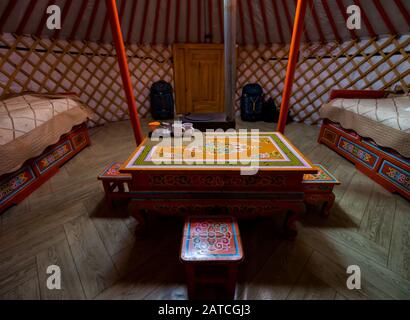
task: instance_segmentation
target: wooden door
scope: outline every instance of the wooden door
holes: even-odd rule
[[[203,44],[197,45],[190,44],[186,45],[174,45],[174,65],[176,93],[176,107],[177,113],[212,113],[224,111],[224,49],[223,45]]]

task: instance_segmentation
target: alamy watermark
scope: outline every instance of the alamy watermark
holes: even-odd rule
[[[51,265],[47,267],[46,274],[50,276],[48,276],[46,281],[46,285],[49,290],[61,290],[61,269],[59,266],[55,265]]]
[[[349,30],[360,30],[361,28],[361,9],[359,6],[355,5],[351,5],[347,7],[347,11],[346,11],[349,16],[347,20],[346,25]]]
[[[46,22],[46,25],[49,30],[60,30],[61,28],[61,8],[57,5],[52,5],[47,7],[47,14],[49,15]]]
[[[61,290],[62,288],[61,278],[62,276],[60,267],[56,265],[51,265],[46,268],[46,273],[48,276],[46,280],[46,285],[49,290]],[[346,287],[350,290],[361,290],[361,270],[359,266],[355,265],[349,265],[346,271],[348,275],[346,282]]]
[[[349,290],[361,290],[361,270],[359,266],[355,265],[352,265],[348,266],[346,273],[351,275],[347,278],[346,285]]]
[[[159,165],[231,165],[241,166],[241,175],[255,175],[259,170],[259,161],[261,157],[260,148],[260,133],[258,129],[250,130],[238,130],[231,129],[226,131],[220,130],[207,130],[205,133],[195,130],[188,132],[182,132],[182,127],[176,122],[174,125],[173,138],[168,130],[165,135],[163,129],[158,129],[153,132],[150,141],[159,142],[155,145],[154,152],[150,155],[152,163]]]

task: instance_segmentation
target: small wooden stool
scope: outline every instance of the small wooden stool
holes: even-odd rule
[[[188,295],[190,299],[196,299],[198,292],[198,285],[222,285],[226,292],[226,298],[233,300],[235,293],[238,265],[244,258],[243,250],[238,225],[235,218],[222,216],[198,217],[188,217],[185,222],[181,250],[181,260],[185,264],[188,290]]]
[[[112,208],[113,204],[113,200],[118,199],[123,199],[128,197],[128,193],[124,186],[127,186],[129,191],[129,186],[128,184],[132,179],[130,174],[125,174],[118,172],[123,163],[114,162],[105,168],[103,172],[97,178],[102,181],[105,193],[106,200],[109,207]]]
[[[321,165],[319,164],[315,164],[314,167],[320,171],[316,174],[308,174],[304,175],[303,183],[305,196],[305,203],[311,205],[320,206],[321,214],[325,216],[328,216],[333,205],[335,200],[335,196],[333,192],[334,185],[340,185],[340,182]]]

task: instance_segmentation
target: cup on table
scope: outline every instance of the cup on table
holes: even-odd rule
[[[192,135],[194,132],[194,128],[192,123],[186,123],[176,122],[172,125],[173,131],[174,137],[175,137],[179,138],[185,136],[192,136]]]
[[[161,126],[161,123],[156,121],[157,122],[150,122],[149,125],[150,131],[153,132]]]
[[[176,122],[172,125],[172,129],[174,137],[178,138],[183,137],[184,132],[184,128],[182,122]]]
[[[194,133],[194,127],[193,123],[183,123],[182,125],[185,137],[186,136],[192,136]]]

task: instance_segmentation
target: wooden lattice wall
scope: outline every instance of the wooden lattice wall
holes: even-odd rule
[[[25,91],[46,92],[54,93],[63,91],[76,92],[84,102],[95,111],[94,124],[123,120],[128,118],[127,104],[124,97],[119,69],[115,57],[115,51],[112,45],[78,41],[68,42],[63,40],[53,41],[26,36],[15,36],[3,33],[0,37],[0,96],[5,94]],[[399,87],[407,92],[410,92],[410,36],[395,37],[391,36],[379,39],[354,40],[340,44],[336,43],[303,45],[294,85],[294,93],[291,100],[291,111],[296,120],[312,124],[318,123],[320,119],[317,110],[328,100],[330,91],[334,89],[395,89]],[[263,87],[266,95],[274,98],[279,106],[286,72],[288,46],[280,45],[249,47],[239,47],[237,94],[236,108],[239,109],[239,98],[243,85],[250,82],[259,82]],[[173,83],[172,50],[170,46],[144,46],[130,45],[127,49],[134,90],[140,115],[144,117],[149,113],[149,89],[153,82],[162,79]]]
[[[129,118],[127,105],[124,95],[120,73],[113,46],[109,44],[100,44],[75,41],[69,42],[62,40],[54,41],[34,37],[20,36],[16,37],[9,34],[2,34],[0,38],[0,96],[10,93],[18,93],[26,91],[59,93],[57,92],[74,92],[78,94],[83,102],[94,110],[95,115],[91,122],[98,125],[107,122],[124,120]],[[140,115],[144,117],[149,111],[149,89],[153,82],[163,79],[173,84],[173,70],[171,60],[172,49],[168,46],[145,46],[129,45],[127,51],[134,90]]]
[[[410,36],[395,37],[391,36],[379,39],[354,40],[340,44],[336,43],[320,44],[306,44],[302,45],[300,58],[296,71],[292,97],[290,101],[292,116],[298,121],[313,124],[320,122],[318,111],[321,106],[328,101],[331,89],[385,89],[395,91],[400,89],[410,93]],[[237,100],[239,99],[242,86],[250,82],[256,82],[262,85],[266,95],[274,98],[276,104],[280,105],[286,71],[289,46],[273,45],[275,46],[247,47],[240,48],[238,66]]]

